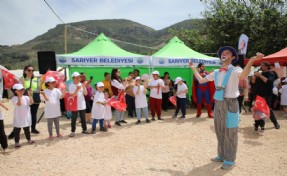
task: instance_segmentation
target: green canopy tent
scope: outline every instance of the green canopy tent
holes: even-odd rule
[[[174,79],[179,76],[183,78],[186,82],[189,89],[189,95],[191,95],[192,73],[192,72],[188,66],[188,63],[191,61],[196,64],[200,63],[204,63],[206,65],[208,70],[215,69],[213,68],[218,68],[220,65],[220,60],[221,59],[208,56],[195,51],[185,45],[184,42],[179,39],[175,36],[162,48],[157,52],[152,55],[152,65],[153,69],[158,70],[163,75],[164,72],[169,72],[171,79],[175,80]]]
[[[142,68],[142,72],[148,72],[150,65],[150,57],[129,52],[122,49],[114,43],[107,37],[102,33],[98,37],[83,48],[76,52],[68,54],[57,54],[56,57],[57,64],[60,66],[69,66],[70,73],[76,71],[81,72],[85,72],[88,76],[92,76],[96,77],[94,81],[99,81],[103,80],[103,76],[104,72],[110,72],[113,67],[125,66],[120,70],[125,73],[121,75],[124,75],[133,70],[131,67],[137,66]],[[128,66],[130,68],[124,68]]]

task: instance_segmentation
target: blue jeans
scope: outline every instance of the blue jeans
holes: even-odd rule
[[[139,121],[141,118],[141,111],[142,109],[145,118],[148,119],[148,107],[143,107],[145,108],[136,108],[136,112],[137,118]]]
[[[92,126],[92,130],[95,130],[96,128],[96,126],[99,120],[100,128],[104,128],[104,119],[93,119]]]

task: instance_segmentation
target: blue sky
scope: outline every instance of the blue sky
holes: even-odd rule
[[[67,23],[87,20],[108,19],[128,19],[142,24],[158,30],[169,26],[175,23],[191,18],[202,18],[201,13],[204,9],[204,4],[198,0],[46,0],[63,21]],[[44,0],[1,0],[0,7],[0,22],[1,26],[0,35],[0,45],[5,45],[22,44],[46,32],[57,25],[62,23],[52,12],[45,3]]]

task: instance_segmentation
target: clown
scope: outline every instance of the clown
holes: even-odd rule
[[[251,58],[243,70],[239,67],[235,67],[230,63],[235,63],[238,59],[238,55],[235,49],[229,46],[226,46],[219,49],[218,55],[222,62],[222,67],[216,70],[203,78],[197,70],[195,65],[191,62],[189,65],[200,84],[205,83],[209,81],[214,81],[216,89],[214,96],[215,101],[214,116],[214,120],[215,130],[217,138],[218,144],[218,153],[216,157],[211,159],[212,161],[217,162],[223,162],[221,168],[224,170],[228,170],[235,166],[235,162],[237,149],[238,137],[239,113],[239,107],[237,99],[239,95],[238,85],[240,79],[246,79],[251,69],[252,64],[257,60],[261,60],[264,55],[259,53],[254,57]]]
[[[208,116],[209,118],[213,118],[212,109],[212,104],[210,103],[214,102],[213,96],[215,91],[215,88],[213,82],[208,82],[201,84],[198,81],[194,76],[193,80],[192,89],[193,101],[196,103],[197,107],[197,113],[196,117],[198,117],[198,119],[201,115],[202,103],[204,103],[208,112]],[[199,65],[198,63],[198,71],[201,76],[203,78],[209,74],[209,72],[205,71],[205,67],[204,63],[200,63]]]

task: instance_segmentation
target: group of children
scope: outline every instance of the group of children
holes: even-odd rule
[[[74,72],[72,75],[73,82],[68,86],[67,90],[70,96],[77,98],[77,110],[72,112],[70,137],[74,137],[76,128],[77,117],[78,113],[81,119],[82,133],[85,134],[96,133],[96,127],[99,122],[100,131],[106,132],[108,128],[111,128],[112,110],[111,106],[109,102],[111,99],[108,91],[104,89],[104,85],[101,81],[97,83],[97,90],[93,98],[93,103],[91,112],[92,122],[92,131],[88,133],[87,124],[85,117],[85,113],[86,105],[84,96],[88,93],[84,83],[81,83],[81,76],[78,72]],[[26,138],[29,144],[33,144],[35,142],[31,138],[30,132],[31,120],[30,105],[33,104],[33,98],[31,92],[27,93],[22,84],[21,83],[13,85],[12,90],[14,96],[12,100],[14,107],[14,117],[13,122],[15,137],[15,147],[20,147],[20,133],[22,127]],[[49,140],[53,140],[55,136],[59,138],[63,136],[60,131],[59,119],[61,115],[60,103],[60,99],[64,98],[66,93],[65,89],[61,90],[56,87],[56,80],[52,77],[46,77],[45,84],[46,89],[40,92],[43,97],[45,102],[44,107],[44,116],[47,120],[47,125],[49,136]],[[146,123],[150,123],[148,112],[148,106],[146,94],[147,92],[147,84],[143,85],[140,77],[136,77],[133,92],[135,96],[135,101],[137,120],[135,124],[141,124],[142,111],[145,119]],[[1,134],[0,138],[2,147],[4,150],[8,147],[7,138],[4,129],[3,117],[0,110],[0,122]],[[185,85],[185,89],[182,95],[186,93],[187,89],[186,85],[183,83],[181,78],[177,78],[177,82],[180,86],[184,84]],[[185,111],[181,104],[185,104],[184,102],[178,101],[179,106],[183,113],[183,118],[185,115]],[[0,103],[0,106],[7,110],[9,109],[4,104]],[[56,136],[53,135],[53,123],[55,127]],[[176,111],[176,115],[179,111],[179,107]],[[181,95],[178,99],[182,99]]]

